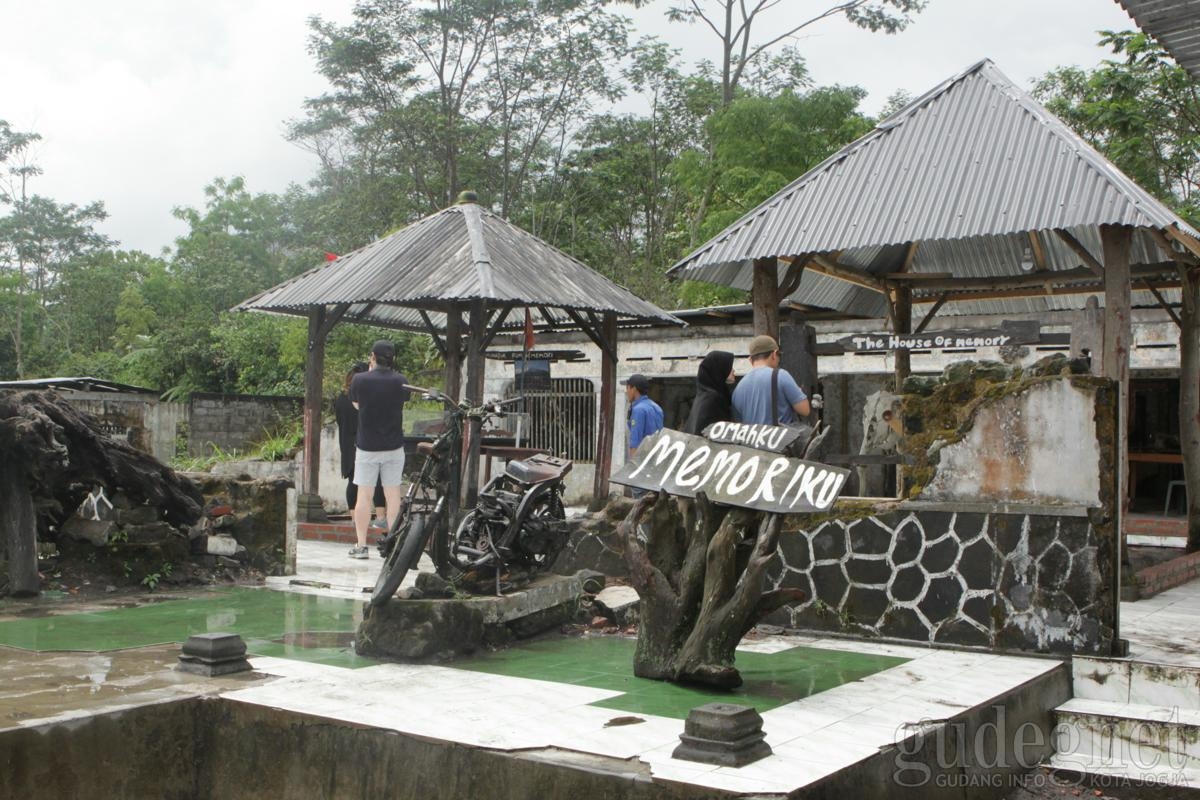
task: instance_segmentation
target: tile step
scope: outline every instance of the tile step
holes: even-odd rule
[[[1082,773],[1092,776],[1103,776],[1118,780],[1098,781],[1097,786],[1117,787],[1123,781],[1148,784],[1163,787],[1189,788],[1188,797],[1194,792],[1196,797],[1200,797],[1200,770],[1188,768],[1176,769],[1168,765],[1141,766],[1136,764],[1119,763],[1113,764],[1087,764],[1080,759],[1056,754],[1050,758],[1047,766],[1056,769]]]
[[[1200,711],[1156,706],[1076,698],[1055,709],[1054,748],[1057,758],[1068,759],[1076,763],[1080,771],[1089,772],[1102,767],[1125,768],[1139,770],[1160,767],[1169,771],[1200,770]]]
[[[1161,664],[1138,660],[1077,657],[1072,660],[1073,695],[1078,699],[1177,708],[1181,710],[1200,711],[1200,667]]]

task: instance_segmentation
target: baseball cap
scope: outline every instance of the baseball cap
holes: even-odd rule
[[[620,383],[624,385],[632,386],[644,394],[648,392],[650,387],[648,379],[643,374],[634,374]]]
[[[778,349],[778,345],[774,338],[768,335],[758,335],[753,338],[750,343],[748,356],[752,358],[759,355],[767,355]]]
[[[393,359],[395,355],[395,348],[392,342],[385,340],[378,340],[373,345],[371,351],[375,356],[388,359]]]

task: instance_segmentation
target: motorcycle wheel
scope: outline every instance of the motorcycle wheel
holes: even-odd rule
[[[522,526],[529,519],[542,519],[565,520],[565,510],[557,493],[553,492],[548,492],[536,500],[528,509],[521,522]],[[551,566],[558,556],[566,542],[566,538],[557,538],[548,548],[545,553],[527,554],[523,560],[537,570],[542,570]]]
[[[402,582],[408,571],[416,565],[424,546],[425,517],[421,514],[412,514],[406,521],[397,536],[377,578],[370,602],[372,606],[380,606],[388,602]]]

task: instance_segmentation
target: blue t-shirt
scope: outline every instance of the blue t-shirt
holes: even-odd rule
[[[636,400],[630,408],[629,423],[629,448],[637,448],[643,439],[662,429],[664,420],[663,412],[660,406],[648,397],[643,395]]]
[[[778,373],[777,400],[778,420],[771,419],[771,397],[772,367],[756,367],[740,379],[732,395],[732,403],[736,419],[741,422],[751,424],[791,424],[798,420],[793,405],[806,399],[806,395],[787,371],[780,369]]]

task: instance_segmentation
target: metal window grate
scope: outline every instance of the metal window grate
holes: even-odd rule
[[[552,378],[550,390],[526,390],[522,439],[527,446],[547,449],[556,455],[563,455],[578,463],[589,463],[595,461],[596,429],[596,392],[592,380],[584,378]],[[506,399],[521,395],[514,381],[505,389]]]

